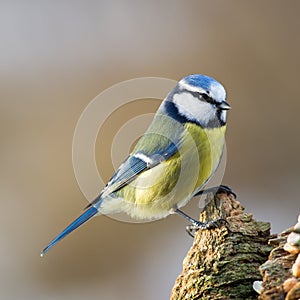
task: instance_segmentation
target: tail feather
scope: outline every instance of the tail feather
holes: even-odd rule
[[[96,207],[92,206],[85,211],[75,220],[68,226],[58,235],[42,250],[41,254],[42,258],[52,247],[69,234],[87,221],[97,214],[98,210]]]

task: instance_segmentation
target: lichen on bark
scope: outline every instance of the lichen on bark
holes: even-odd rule
[[[171,300],[188,299],[223,299],[257,299],[258,295],[253,289],[253,282],[257,280],[261,280],[261,276],[259,272],[259,267],[267,258],[272,246],[268,245],[268,240],[270,237],[270,224],[265,222],[260,222],[256,221],[252,218],[252,214],[246,213],[240,203],[230,194],[221,193],[214,196],[208,195],[207,204],[200,215],[200,221],[204,222],[221,218],[226,219],[227,224],[218,228],[209,230],[197,231],[194,238],[194,242],[183,262],[183,271],[178,277],[173,288],[171,295]]]

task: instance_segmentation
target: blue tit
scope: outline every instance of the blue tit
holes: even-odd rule
[[[155,220],[164,218],[173,213],[177,213],[192,222],[194,226],[202,229],[211,228],[217,224],[213,222],[202,223],[193,219],[180,210],[192,197],[201,192],[204,186],[214,173],[220,162],[224,146],[224,138],[226,127],[226,116],[230,106],[226,101],[226,93],[224,88],[219,82],[212,78],[204,75],[195,74],[186,77],[179,81],[173,89],[162,102],[149,127],[128,157],[115,173],[96,199],[88,205],[83,213],[56,237],[55,237],[41,253],[41,257],[59,241],[94,216],[103,214],[124,213],[137,220]]]

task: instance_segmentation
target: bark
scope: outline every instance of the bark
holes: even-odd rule
[[[253,288],[253,282],[262,279],[259,270],[259,266],[267,260],[268,255],[273,247],[268,242],[270,235],[270,223],[255,221],[250,213],[245,213],[244,209],[241,205],[233,196],[222,193],[215,196],[209,195],[211,200],[209,201],[200,215],[200,221],[204,222],[221,218],[226,219],[227,224],[218,228],[214,229],[199,231],[195,232],[194,242],[183,263],[183,270],[177,279],[171,293],[171,300],[188,299],[257,299],[258,295]]]
[[[263,264],[260,269],[263,279],[261,293],[258,299],[261,300],[271,300],[275,299],[298,300],[300,299],[300,215],[297,224],[279,235],[277,239],[270,240],[270,243],[275,247],[271,252],[268,261]]]

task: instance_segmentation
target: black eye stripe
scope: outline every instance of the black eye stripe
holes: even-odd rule
[[[195,91],[191,91],[187,89],[182,89],[181,88],[180,93],[184,92],[192,94],[193,96],[197,98],[201,101],[203,101],[203,100],[208,103],[218,106],[219,103],[216,101],[206,93],[197,92]]]
[[[204,93],[199,93],[202,97],[203,99],[208,100],[210,97],[209,98],[208,94]]]
[[[191,91],[186,91],[190,93],[195,97],[196,97],[201,100],[203,99],[204,100],[208,103],[216,105],[218,104],[215,100],[208,95],[209,94],[204,93]]]

